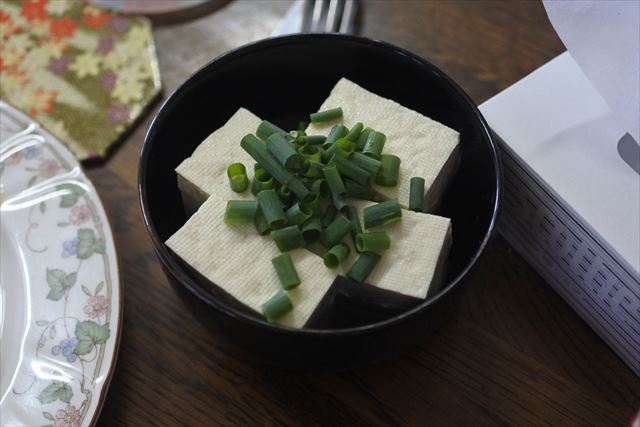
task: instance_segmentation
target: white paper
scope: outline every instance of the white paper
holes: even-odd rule
[[[639,97],[640,89],[640,1],[629,0],[565,1],[543,0],[546,11],[553,26],[574,60],[606,101],[625,130],[633,136],[636,141],[640,141],[640,101]]]

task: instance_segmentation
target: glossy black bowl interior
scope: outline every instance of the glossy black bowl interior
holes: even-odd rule
[[[173,283],[186,288],[211,307],[213,314],[230,336],[263,359],[291,367],[303,364],[307,367],[346,367],[387,355],[407,346],[433,327],[446,311],[448,297],[465,282],[492,234],[497,214],[501,180],[501,170],[498,154],[485,122],[472,101],[452,80],[428,62],[404,50],[385,43],[345,35],[295,35],[261,41],[238,49],[214,60],[196,73],[174,92],[164,104],[150,128],[142,152],[139,175],[140,196],[144,220],[167,275]],[[187,218],[183,210],[174,169],[210,133],[224,124],[239,107],[245,107],[260,117],[270,120],[285,128],[293,128],[311,112],[316,111],[340,77],[345,77],[370,90],[430,117],[460,132],[461,166],[445,194],[438,214],[451,218],[453,222],[453,244],[445,283],[439,292],[410,310],[389,318],[373,318],[369,324],[345,323],[341,329],[311,329],[297,330],[271,325],[240,310],[212,291],[210,286],[190,274],[172,255],[163,242],[184,224]]]

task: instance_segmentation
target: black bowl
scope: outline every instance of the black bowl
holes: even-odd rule
[[[209,306],[221,330],[261,360],[292,368],[345,368],[383,357],[403,349],[434,328],[450,309],[451,297],[468,282],[471,269],[476,265],[494,231],[501,192],[501,166],[497,149],[485,121],[472,101],[458,85],[429,62],[405,50],[386,43],[347,35],[307,34],[268,39],[239,48],[212,61],[193,75],[168,98],[156,116],[145,139],[139,166],[139,187],[143,218],[158,256],[170,281],[175,285],[186,288]],[[164,243],[187,219],[183,210],[174,170],[211,132],[223,125],[239,107],[246,107],[260,117],[270,120],[285,128],[293,128],[311,112],[316,111],[340,77],[345,77],[374,92],[430,117],[460,132],[460,168],[444,195],[438,214],[451,218],[453,223],[453,243],[446,280],[440,291],[412,308],[390,317],[383,315],[339,329],[293,329],[270,324],[230,303],[209,285],[193,275],[173,256]]]

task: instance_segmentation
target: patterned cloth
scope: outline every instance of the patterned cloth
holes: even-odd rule
[[[0,97],[27,113],[68,146],[79,160],[103,156],[107,150],[138,117],[160,91],[161,85],[150,22],[145,18],[120,15],[90,4],[74,0],[0,0]]]

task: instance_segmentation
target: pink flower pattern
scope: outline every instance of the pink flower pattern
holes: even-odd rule
[[[73,60],[73,57],[70,55],[65,55],[60,58],[52,58],[49,63],[49,70],[54,73],[61,74],[67,71],[69,66]]]
[[[69,219],[72,224],[76,225],[80,225],[86,222],[92,218],[92,212],[86,204],[84,205],[74,206],[71,210],[70,218]]]
[[[117,124],[124,123],[128,120],[129,116],[129,110],[126,105],[115,102],[113,102],[111,106],[107,112],[107,115],[112,124]]]
[[[64,411],[61,409],[57,411],[55,416],[54,427],[79,427],[80,423],[80,419],[81,415],[79,409],[78,411],[74,405],[67,405]]]
[[[58,162],[52,159],[46,159],[42,160],[38,166],[38,172],[41,177],[48,178],[55,176],[60,168]]]
[[[99,39],[98,44],[98,45],[95,50],[96,53],[104,55],[108,54],[113,48],[115,44],[116,39],[113,37],[106,36]]]
[[[95,317],[104,315],[108,307],[108,302],[105,296],[100,295],[98,296],[92,296],[88,298],[87,304],[84,308],[84,312],[91,318],[95,318]]]
[[[99,79],[99,83],[106,91],[111,92],[113,89],[115,85],[117,78],[117,76],[115,72],[111,71],[106,71],[101,75]]]

